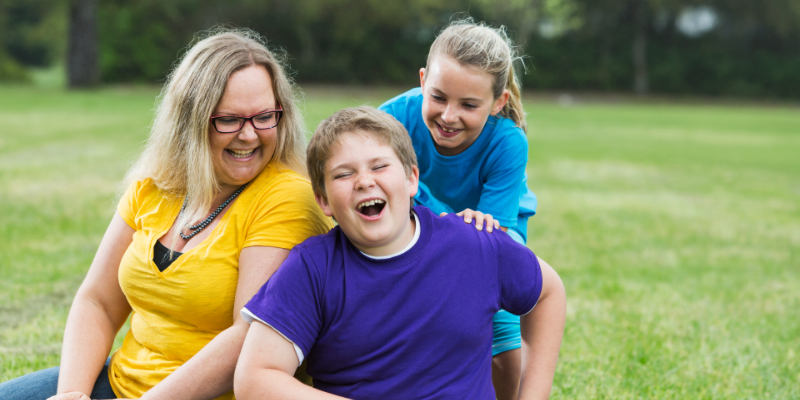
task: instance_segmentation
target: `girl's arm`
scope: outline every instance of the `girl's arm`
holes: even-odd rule
[[[132,241],[134,231],[122,218],[119,214],[115,214],[103,238],[87,275],[76,295],[70,310],[65,330],[61,358],[57,395],[52,399],[62,399],[73,398],[76,392],[88,396],[92,391],[96,380],[106,361],[116,334],[131,312],[131,308],[119,285],[118,272],[122,257]]]
[[[236,398],[241,400],[256,399],[321,399],[343,399],[341,397],[326,393],[308,386],[302,383],[293,377],[298,365],[299,360],[292,344],[272,328],[260,322],[254,321],[251,325],[238,362],[234,383]]]
[[[141,399],[213,399],[228,392],[233,389],[234,370],[250,325],[240,316],[240,311],[250,299],[278,268],[288,255],[290,250],[271,247],[244,247],[239,258],[239,274],[233,312],[233,325],[218,335],[187,362],[145,394]]]
[[[544,260],[538,259],[542,272],[543,286],[538,303],[530,313],[521,317],[522,355],[522,370],[519,399],[548,399],[550,394],[564,330],[566,309],[566,296],[563,284],[557,273]]]

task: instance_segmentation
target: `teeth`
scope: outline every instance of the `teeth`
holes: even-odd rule
[[[377,204],[381,204],[386,203],[382,200],[380,199],[373,199],[375,200],[366,201],[359,204],[358,205],[358,209],[370,206]]]
[[[239,150],[227,149],[228,152],[232,154],[235,158],[244,158],[249,156],[252,155],[255,150],[256,149],[246,150]]]
[[[454,132],[458,129],[450,129],[443,127],[445,126],[440,125],[440,128],[444,131],[450,133]]]

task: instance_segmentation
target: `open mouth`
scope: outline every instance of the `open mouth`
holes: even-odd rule
[[[437,127],[445,136],[450,137],[454,136],[459,133],[462,129],[448,128],[438,123],[436,123]]]
[[[378,199],[374,199],[360,203],[357,207],[357,211],[362,214],[368,216],[376,216],[380,214],[386,204],[384,200]]]
[[[243,150],[225,149],[226,152],[235,158],[240,159],[249,157],[254,154],[254,152],[258,149],[256,148],[248,150]]]

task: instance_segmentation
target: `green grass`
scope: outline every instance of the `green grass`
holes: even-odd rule
[[[530,220],[529,246],[558,270],[568,291],[568,320],[552,397],[558,399],[643,399],[658,398],[737,399],[800,398],[800,227],[800,108],[793,106],[771,107],[738,105],[595,103],[563,107],[544,101],[527,102],[530,131],[529,185],[540,198],[539,214]],[[147,134],[157,89],[149,88],[112,88],[86,92],[67,92],[56,88],[0,87],[0,261],[0,381],[58,364],[62,333],[70,302],[87,269],[114,208],[114,197],[124,172],[137,155]],[[377,106],[394,93],[392,89],[310,88],[306,96],[307,123],[310,128],[341,107],[366,103]]]

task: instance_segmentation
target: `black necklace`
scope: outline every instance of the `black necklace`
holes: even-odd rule
[[[212,220],[232,201],[244,190],[247,185],[246,183],[236,191],[224,202],[210,215],[204,220],[195,225],[189,226],[190,234],[186,235],[183,234],[183,229],[179,232],[181,237],[185,240],[188,240],[200,232],[211,223]],[[180,215],[183,215],[187,204],[188,199],[185,200],[180,212]]]

